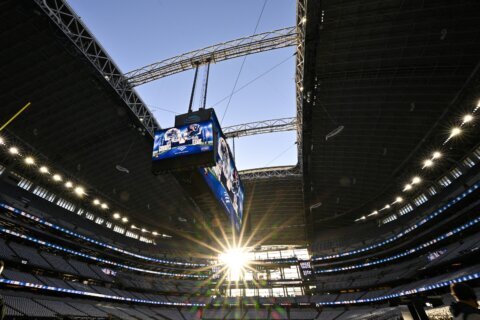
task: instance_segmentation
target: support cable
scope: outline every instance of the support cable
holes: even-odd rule
[[[247,56],[244,56],[241,66],[238,73],[228,101],[226,108],[222,117],[221,122],[222,124],[225,117],[229,107],[232,97],[234,93],[240,77],[242,71],[246,61]],[[265,0],[263,5],[259,16],[257,20],[256,25],[254,29],[253,34],[256,34],[256,32],[260,22],[263,15],[264,10],[268,1],[269,0]]]

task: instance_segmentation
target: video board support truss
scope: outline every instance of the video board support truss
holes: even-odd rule
[[[298,166],[286,166],[282,167],[274,167],[255,169],[239,171],[242,180],[246,181],[247,180],[260,179],[273,178],[277,178],[296,177],[301,178],[302,174]]]
[[[235,138],[247,136],[260,134],[277,132],[290,131],[296,130],[296,118],[283,118],[279,119],[269,120],[248,123],[227,127],[221,129],[227,138]]]
[[[34,0],[47,16],[52,20],[99,72],[104,79],[108,82],[144,126],[145,130],[153,137],[154,131],[160,127],[152,114],[107,53],[67,3],[63,0]]]
[[[214,45],[198,50],[186,53],[155,63],[146,66],[126,73],[125,76],[132,87],[138,86],[164,77],[195,68],[196,66],[209,63],[210,61],[214,63],[251,54],[297,45],[297,27],[289,27],[233,40]]]

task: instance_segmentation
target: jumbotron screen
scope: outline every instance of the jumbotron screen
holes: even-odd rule
[[[241,228],[243,217],[244,189],[228,144],[222,132],[219,124],[214,113],[212,115],[213,125],[215,126],[214,133],[217,139],[216,165],[212,167],[206,167],[199,169],[209,187],[227,214],[238,232]]]
[[[162,130],[155,132],[152,160],[158,160],[212,151],[214,147],[212,121],[205,121],[198,123],[194,123]]]
[[[153,167],[153,171],[157,173],[181,170],[191,167],[197,167],[205,165],[212,165],[214,162],[214,140],[213,125],[211,120],[207,120],[156,131],[154,138],[154,144],[152,153]]]

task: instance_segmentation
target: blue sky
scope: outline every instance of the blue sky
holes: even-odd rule
[[[244,0],[240,1],[224,0],[137,0],[68,0],[69,3],[124,73],[143,66],[183,53],[252,34],[264,2],[260,0]],[[294,48],[292,47],[248,56],[237,84],[237,89],[284,60],[287,61],[233,96],[224,119],[222,127],[249,122],[295,116],[295,88],[294,84],[295,68]],[[238,169],[295,164],[297,160],[294,131],[241,138],[235,141],[236,164]],[[136,90],[153,113],[162,127],[169,127],[173,125],[175,113],[187,112],[194,72],[190,70],[137,87]],[[207,102],[207,107],[214,105],[219,118],[223,118],[228,99],[221,103],[217,102],[230,95],[240,68],[243,58],[238,58],[211,65]],[[295,25],[295,0],[268,0],[256,33],[258,33]],[[194,107],[199,105],[198,99]]]

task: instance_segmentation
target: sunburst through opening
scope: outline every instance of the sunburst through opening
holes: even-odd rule
[[[238,247],[239,248],[231,248],[224,252],[219,255],[219,260],[221,264],[223,264],[228,274],[228,281],[239,281],[246,268],[248,267],[250,260],[247,249]]]

